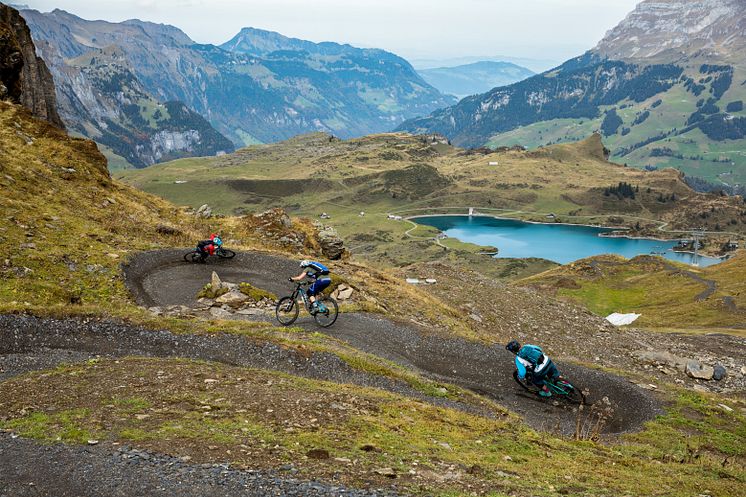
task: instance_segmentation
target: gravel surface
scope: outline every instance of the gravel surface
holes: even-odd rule
[[[357,490],[331,484],[298,480],[291,476],[296,470],[289,465],[282,473],[231,469],[230,465],[189,464],[180,459],[107,443],[91,446],[72,446],[63,444],[45,445],[0,432],[0,497],[88,497],[185,496],[223,497],[246,496],[362,496],[369,497],[398,495],[393,490]]]
[[[319,329],[308,316],[302,316],[296,324],[341,339],[358,348],[420,371],[429,377],[459,385],[491,397],[506,407],[522,415],[529,424],[538,429],[552,429],[566,434],[574,433],[578,414],[572,409],[524,393],[512,380],[513,356],[501,347],[492,347],[458,338],[445,339],[409,324],[400,323],[371,314],[351,313],[341,315],[336,324],[328,329]],[[257,252],[243,253],[228,261],[212,259],[206,264],[189,264],[180,260],[181,250],[146,252],[135,257],[124,267],[127,284],[139,303],[146,306],[195,305],[197,293],[215,270],[224,281],[248,281],[253,285],[281,295],[290,292],[285,277],[298,271],[297,261]],[[606,434],[615,434],[637,429],[661,410],[653,395],[624,379],[614,375],[573,365],[557,363],[560,370],[586,392],[589,403],[607,400],[614,410],[613,416],[603,430]]]
[[[0,382],[10,378],[27,372],[54,368],[59,365],[80,362],[96,357],[96,355],[82,351],[61,349],[39,348],[19,353],[4,353],[0,354]]]

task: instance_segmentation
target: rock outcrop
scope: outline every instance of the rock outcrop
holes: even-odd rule
[[[336,260],[341,259],[345,252],[344,242],[339,236],[336,230],[330,227],[325,227],[319,231],[317,235],[319,244],[320,244],[322,253],[325,257],[331,260]]]
[[[36,55],[36,49],[31,37],[30,31],[24,19],[17,10],[0,2],[0,99],[12,101],[29,109],[35,117],[46,120],[63,129],[64,125],[57,111],[54,81],[51,74],[44,61]]]

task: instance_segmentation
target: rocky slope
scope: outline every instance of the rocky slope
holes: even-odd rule
[[[730,184],[746,182],[746,155],[740,153],[746,143],[746,115],[742,109],[746,96],[746,72],[743,68],[744,27],[746,23],[746,4],[737,0],[709,1],[645,1],[617,27],[610,31],[595,49],[552,70],[512,85],[493,89],[486,93],[465,99],[454,106],[439,110],[427,117],[407,121],[398,129],[413,132],[437,132],[445,134],[457,144],[470,146],[522,144],[531,147],[579,139],[598,129],[603,132],[617,161],[640,166],[673,166],[693,175]]]
[[[244,30],[222,47],[196,44],[177,28],[134,20],[118,23],[85,20],[60,10],[44,14],[26,9],[24,13],[45,56],[49,58],[61,86],[68,86],[74,96],[83,93],[90,77],[75,70],[71,75],[69,61],[86,57],[113,63],[105,54],[115,51],[122,56],[115,62],[131,71],[145,91],[161,102],[180,101],[212,123],[222,134],[238,145],[274,141],[305,132],[319,130],[343,136],[353,136],[391,129],[406,119],[426,113],[453,102],[423,81],[406,61],[383,50],[364,50],[332,43],[313,44],[258,30]],[[74,105],[71,101],[63,106],[73,113]],[[47,53],[55,51],[58,56],[48,57]]]
[[[486,92],[495,87],[508,85],[532,76],[536,73],[525,68],[509,62],[491,61],[480,61],[474,63],[452,67],[445,67],[417,70],[423,79],[444,93],[454,95],[460,98],[467,96]]]
[[[43,60],[37,56],[28,26],[18,11],[0,2],[0,99],[22,104],[31,111],[35,116],[48,121],[63,129],[64,125],[58,114],[53,80],[52,76]]]

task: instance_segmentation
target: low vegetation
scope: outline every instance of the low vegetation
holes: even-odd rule
[[[457,495],[467,492],[482,495],[646,495],[687,496],[706,490],[712,495],[736,495],[744,484],[746,420],[742,414],[719,407],[715,399],[687,391],[673,395],[669,413],[648,424],[643,431],[606,444],[569,440],[529,430],[494,405],[490,418],[437,407],[376,390],[307,380],[276,373],[182,360],[128,358],[120,360],[95,361],[32,374],[0,384],[0,426],[40,440],[86,443],[90,440],[112,440],[196,462],[229,462],[238,467],[263,468],[295,467],[304,478],[336,478],[352,486],[379,486],[392,484],[416,494]]]
[[[746,334],[746,323],[743,318],[743,310],[746,306],[746,280],[742,277],[746,270],[746,254],[742,251],[727,261],[710,267],[698,268],[665,260],[657,257],[641,256],[629,260],[615,256],[602,256],[585,259],[519,280],[517,285],[534,287],[548,292],[553,295],[582,304],[598,315],[605,316],[614,312],[633,312],[642,314],[636,325],[665,330],[724,331],[730,333]]]

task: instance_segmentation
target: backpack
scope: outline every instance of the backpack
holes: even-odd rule
[[[534,365],[539,364],[543,362],[543,352],[541,348],[537,346],[527,344],[522,347],[518,355],[522,358],[528,361]]]
[[[323,275],[327,275],[331,274],[329,268],[318,262],[314,261],[309,264],[309,268],[310,267],[317,271],[318,274]]]

